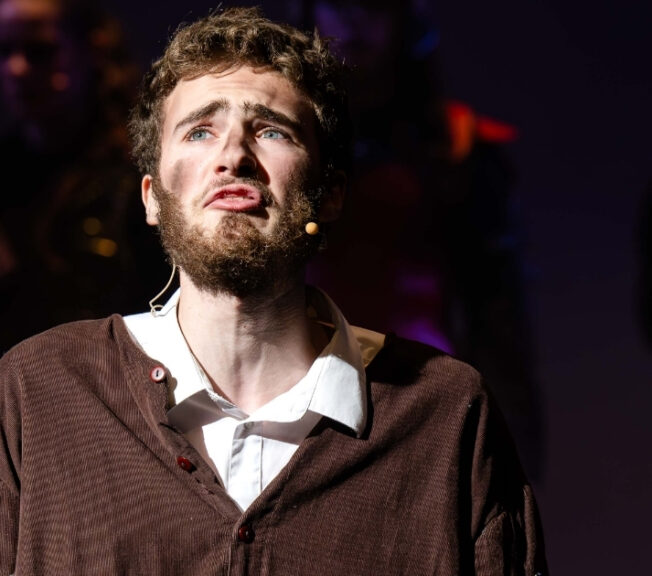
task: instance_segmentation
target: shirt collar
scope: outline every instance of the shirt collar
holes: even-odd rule
[[[315,288],[308,288],[309,313],[319,321],[333,326],[334,332],[330,341],[316,360],[311,369],[317,365],[321,369],[309,409],[343,424],[350,428],[359,436],[366,426],[367,410],[366,383],[366,367],[384,344],[384,335],[353,327],[348,323],[339,309],[325,293]]]
[[[365,369],[382,347],[385,336],[376,332],[350,326],[338,308],[324,292],[315,288],[307,287],[308,313],[321,323],[333,328],[333,337],[314,362],[305,377],[287,392],[273,399],[250,416],[254,420],[290,421],[301,417],[308,410],[329,418],[349,427],[359,436],[365,428],[367,415],[366,382]],[[236,418],[246,418],[246,414],[215,393],[189,349],[178,323],[176,310],[181,290],[177,290],[164,306],[156,312],[133,315],[124,318],[132,336],[148,355],[164,363],[171,377],[170,388],[170,404],[174,406],[168,415],[187,428],[187,421],[199,422],[210,418],[210,413],[218,406],[221,411]],[[277,410],[285,401],[291,407],[284,411]]]

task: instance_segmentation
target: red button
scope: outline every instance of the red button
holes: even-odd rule
[[[254,539],[254,534],[253,530],[250,526],[246,525],[242,525],[238,530],[238,539],[242,542],[247,543],[251,543]]]
[[[163,381],[166,377],[166,373],[164,368],[161,366],[155,366],[150,372],[150,379],[155,382],[159,382]]]
[[[190,472],[194,470],[195,466],[194,465],[191,461],[186,458],[182,456],[178,456],[177,459],[177,463],[179,467],[186,471]]]

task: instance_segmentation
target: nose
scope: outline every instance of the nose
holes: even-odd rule
[[[258,163],[256,157],[247,140],[247,136],[243,128],[232,128],[224,137],[224,145],[219,152],[216,167],[216,172],[223,175],[226,174],[234,176],[255,176],[258,167]]]

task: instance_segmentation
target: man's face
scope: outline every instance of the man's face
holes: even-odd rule
[[[314,113],[307,99],[278,73],[241,67],[180,82],[164,102],[159,173],[156,178],[148,175],[143,180],[143,195],[150,224],[160,224],[163,245],[185,274],[200,288],[243,296],[254,293],[297,272],[305,262],[313,244],[302,229],[312,216],[311,198],[322,194],[317,185],[320,173]]]

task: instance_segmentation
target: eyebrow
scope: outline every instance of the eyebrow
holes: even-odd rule
[[[231,108],[229,102],[225,99],[216,99],[204,105],[197,109],[192,111],[180,120],[175,126],[173,132],[174,133],[187,126],[212,116],[216,113],[222,111],[227,111]]]
[[[243,109],[246,114],[285,126],[298,133],[302,133],[302,126],[300,122],[282,113],[272,109],[262,104],[246,102],[243,105]]]
[[[303,132],[301,123],[287,115],[259,103],[254,103],[246,101],[242,107],[245,115],[276,123],[287,127],[299,133]],[[197,109],[192,111],[180,120],[173,129],[173,133],[176,133],[183,128],[208,118],[221,111],[229,111],[232,105],[225,99],[221,98],[209,102]]]

